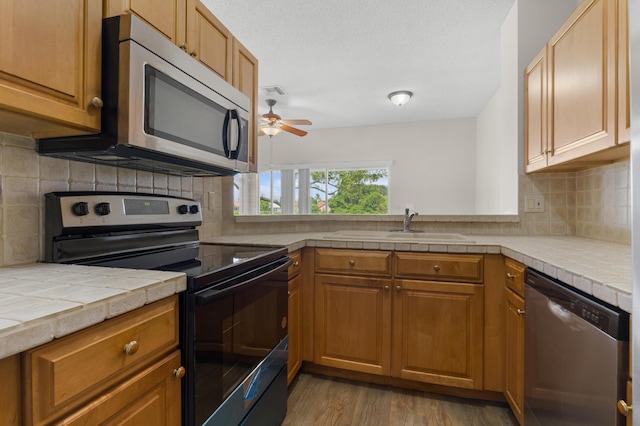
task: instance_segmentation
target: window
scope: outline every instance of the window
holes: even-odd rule
[[[388,214],[388,168],[350,168],[346,167],[339,169],[323,167],[312,168],[292,168],[262,171],[258,174],[239,174],[235,176],[234,204],[235,214],[247,215],[284,214]]]

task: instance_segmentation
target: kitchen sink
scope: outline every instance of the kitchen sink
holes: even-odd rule
[[[440,243],[473,243],[474,241],[463,235],[458,233],[435,233],[408,231],[360,231],[342,230],[324,236],[325,239],[344,240],[364,240],[409,242]]]

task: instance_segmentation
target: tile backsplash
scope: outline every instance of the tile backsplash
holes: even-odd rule
[[[34,262],[43,258],[43,225],[44,221],[43,194],[53,191],[91,191],[95,190],[140,192],[175,195],[199,200],[203,205],[204,222],[199,231],[203,238],[236,233],[240,234],[286,232],[331,231],[341,229],[390,229],[398,224],[396,217],[280,217],[262,217],[256,220],[237,218],[233,216],[233,179],[229,177],[211,178],[181,177],[44,157],[36,153],[33,139],[0,132],[0,266],[4,266]],[[630,177],[630,163],[626,161],[578,172],[520,175],[519,180],[519,215],[509,220],[496,221],[489,217],[439,217],[431,222],[428,217],[417,217],[414,221],[415,227],[433,232],[444,231],[474,234],[553,235],[573,235],[630,244],[631,236]],[[524,213],[524,195],[542,195],[545,201],[545,211],[541,213]]]
[[[33,139],[0,132],[0,266],[4,266],[34,262],[43,258],[44,193],[55,191],[94,191],[92,190],[166,194],[196,199],[204,203],[208,194],[214,194],[215,178],[181,177],[58,159],[40,156],[35,151],[35,143]],[[211,220],[200,228],[201,235],[213,235],[214,227]],[[215,199],[211,204],[221,205]],[[206,217],[210,211],[204,211]]]

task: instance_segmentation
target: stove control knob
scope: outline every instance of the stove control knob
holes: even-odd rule
[[[199,208],[198,205],[191,205],[189,208],[189,212],[192,214],[197,214],[199,212]]]
[[[103,216],[107,215],[111,213],[110,204],[106,202],[104,202],[96,204],[95,209],[96,214]]]
[[[186,205],[179,205],[178,208],[178,213],[181,214],[187,214],[189,211],[189,207]]]
[[[73,203],[72,210],[73,214],[77,216],[84,216],[88,214],[89,214],[89,210],[88,203],[86,202],[78,202],[74,204]]]

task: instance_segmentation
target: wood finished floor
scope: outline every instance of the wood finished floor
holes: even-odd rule
[[[505,404],[471,400],[417,391],[400,389],[304,373],[300,373],[289,390],[287,415],[281,426],[323,425],[342,426],[377,426],[413,425],[444,426],[488,426],[517,425],[517,421]]]

